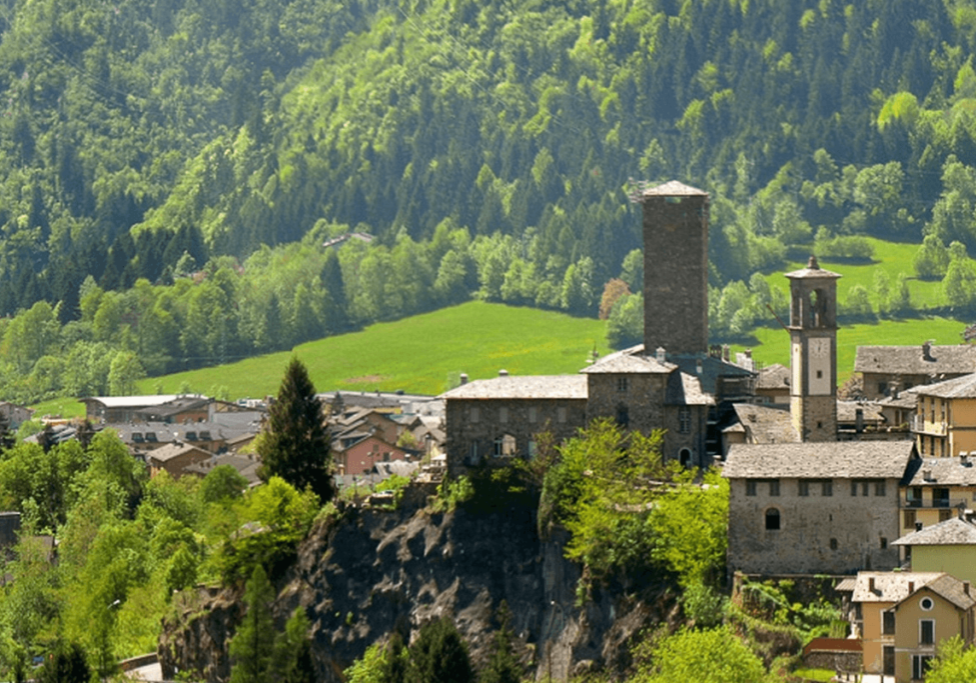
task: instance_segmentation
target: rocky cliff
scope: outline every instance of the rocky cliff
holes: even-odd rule
[[[574,606],[579,567],[563,559],[560,539],[539,540],[533,504],[499,495],[496,500],[463,506],[448,514],[415,507],[392,511],[348,508],[339,523],[314,529],[300,549],[297,562],[281,580],[275,610],[281,622],[300,604],[312,621],[313,655],[321,682],[342,681],[341,671],[362,654],[370,644],[387,637],[394,629],[413,636],[428,619],[450,615],[469,644],[476,664],[487,657],[497,606],[506,600],[521,653],[538,678],[566,679],[575,672],[595,668],[618,674],[629,666],[629,646],[636,632],[673,616],[673,601],[650,589],[640,599],[609,590],[598,590],[582,609]],[[240,593],[229,590],[202,593],[184,602],[181,616],[165,623],[159,649],[164,676],[172,678],[178,670],[196,669],[211,683],[227,681],[230,671],[225,644],[241,614]]]

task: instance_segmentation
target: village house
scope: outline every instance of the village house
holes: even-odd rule
[[[976,500],[976,468],[968,455],[957,457],[935,458],[927,456],[914,462],[905,475],[905,483],[901,490],[902,518],[899,537],[914,532],[919,524],[926,528],[957,516],[974,507]]]
[[[788,408],[790,401],[790,369],[781,364],[773,364],[760,369],[755,384],[755,395],[758,403],[780,405]]]
[[[966,643],[973,643],[975,601],[971,595],[971,584],[967,581],[961,581],[945,573],[923,572],[864,572],[836,587],[841,591],[851,591],[850,616],[854,637],[861,641],[864,673],[893,676],[896,683],[907,683],[924,679],[939,642],[957,635]]]
[[[168,404],[179,399],[194,398],[203,398],[198,396],[189,397],[182,395],[164,395],[104,397],[87,397],[79,400],[86,406],[86,418],[93,423],[122,423],[136,420],[138,412]]]
[[[876,400],[913,387],[935,383],[976,372],[976,346],[966,345],[935,346],[927,342],[919,346],[859,346],[856,350],[854,372],[861,375],[864,398]]]
[[[920,454],[927,456],[945,457],[976,450],[976,374],[967,374],[930,385],[916,388],[914,392],[917,400],[916,410],[911,425],[912,436],[916,439]]]
[[[903,557],[910,565],[912,572],[945,572],[963,581],[976,582],[976,526],[971,521],[958,517],[953,517],[945,521],[929,526],[922,526],[921,522],[917,523],[916,530],[897,540],[893,545],[903,548]]]
[[[373,471],[377,463],[385,463],[408,460],[410,457],[406,450],[401,448],[386,441],[378,435],[369,435],[346,447],[339,445],[337,441],[333,441],[332,457],[333,463],[339,475],[362,475]]]
[[[864,568],[890,569],[899,565],[898,551],[889,543],[899,538],[899,484],[910,462],[916,457],[913,442],[850,442],[753,445],[732,445],[722,473],[730,483],[728,550],[728,570],[748,574],[847,574]]]
[[[6,419],[8,427],[11,431],[15,431],[19,429],[22,424],[32,418],[35,411],[33,409],[6,401],[0,401],[0,414]]]
[[[184,473],[185,469],[189,466],[208,460],[212,457],[211,453],[196,446],[184,442],[174,441],[146,454],[146,461],[150,469],[150,477],[155,477],[162,471],[166,471],[175,479],[179,479]]]

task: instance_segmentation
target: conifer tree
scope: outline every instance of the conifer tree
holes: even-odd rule
[[[331,461],[329,436],[325,426],[322,407],[303,363],[293,357],[287,368],[278,396],[269,411],[269,426],[258,448],[263,464],[259,474],[265,482],[277,475],[299,490],[309,487],[317,494],[322,502],[330,500],[334,492],[330,472]]]
[[[308,635],[309,621],[303,608],[297,607],[286,623],[284,632],[279,634],[275,642],[273,658],[268,679],[280,683],[314,683],[316,679],[314,674],[311,656],[311,647]]]
[[[443,618],[426,624],[421,629],[417,639],[409,648],[409,660],[405,683],[472,683],[475,679],[466,644],[450,619]]]
[[[493,636],[491,654],[486,666],[481,672],[478,683],[520,683],[522,669],[512,647],[514,635],[511,626],[511,613],[505,600],[499,606],[497,617],[500,626]]]
[[[261,683],[268,680],[268,673],[272,660],[274,648],[274,628],[271,606],[274,596],[274,590],[262,566],[258,564],[246,586],[245,598],[246,612],[243,620],[229,644],[229,653],[233,662],[230,683]]]

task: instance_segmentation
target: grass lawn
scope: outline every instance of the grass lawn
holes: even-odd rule
[[[372,325],[362,331],[302,344],[292,351],[308,366],[310,377],[319,391],[350,390],[401,390],[436,395],[449,387],[450,378],[464,371],[472,379],[496,376],[501,368],[513,374],[572,374],[583,368],[594,347],[602,354],[608,353],[605,322],[586,318],[575,318],[561,313],[478,302],[469,303],[393,322]],[[185,382],[193,391],[210,394],[225,386],[229,398],[258,397],[276,393],[291,352],[283,352],[244,360],[233,364],[147,379],[140,383],[140,391],[147,393],[176,393]]]

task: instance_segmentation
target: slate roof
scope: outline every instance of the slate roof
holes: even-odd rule
[[[548,376],[532,375],[520,376],[512,375],[471,381],[444,393],[439,397],[447,400],[456,399],[567,399],[586,400],[588,396],[587,377],[578,375],[556,375]]]
[[[660,196],[708,196],[707,192],[684,184],[676,180],[672,180],[661,185],[644,190],[643,197]]]
[[[934,592],[947,600],[959,608],[964,610],[972,608],[976,604],[976,600],[971,595],[967,595],[964,588],[964,582],[948,574],[942,574],[940,577],[926,584],[923,589]]]
[[[774,389],[789,388],[790,384],[791,372],[789,368],[781,364],[773,364],[760,369],[756,384],[756,389]]]
[[[897,603],[902,601],[924,586],[946,574],[939,572],[869,572],[863,571],[858,573],[852,597],[852,602],[871,603],[869,602]],[[873,578],[874,591],[868,589]],[[910,582],[914,591],[908,591]]]
[[[703,392],[698,378],[682,372],[672,373],[669,379],[665,399],[666,405],[714,405],[715,401],[711,396]]]
[[[82,399],[84,401],[98,401],[108,408],[134,407],[135,408],[141,407],[158,406],[167,403],[182,397],[179,395],[145,395],[143,396],[95,396]]]
[[[863,420],[864,424],[881,424],[884,420],[880,406],[872,402],[846,401],[837,401],[837,421],[840,423],[848,423],[852,424],[856,422],[856,410],[862,409]]]
[[[918,387],[916,391],[917,395],[932,396],[945,399],[956,398],[976,398],[976,374],[969,374],[932,384]]]
[[[750,437],[753,442],[759,444],[775,444],[794,443],[798,442],[799,438],[793,426],[791,414],[788,410],[752,404],[734,404],[733,408],[739,423]]]
[[[644,348],[642,344],[633,347],[604,356],[588,367],[584,368],[579,372],[587,374],[616,373],[643,374],[664,374],[672,373],[678,366],[667,362],[662,363],[652,356],[643,355]]]
[[[976,545],[976,526],[957,517],[947,520],[908,534],[894,541],[891,545],[904,546],[937,545]]]
[[[842,276],[837,273],[820,268],[815,257],[811,255],[807,267],[790,272],[785,274],[785,277],[792,279],[815,278],[825,278],[836,279]]]
[[[906,478],[908,486],[971,486],[976,485],[976,466],[973,462],[975,458],[967,458],[968,464],[964,465],[960,457],[943,457],[939,458],[927,457],[913,462],[907,472]],[[925,478],[925,472],[929,472],[929,479]]]
[[[973,373],[976,369],[976,346],[964,345],[930,346],[929,360],[924,357],[921,344],[914,346],[857,346],[854,369],[855,372],[912,375],[956,375]]]
[[[843,442],[795,443],[762,445],[736,444],[731,446],[723,471],[723,476],[727,478],[894,478],[901,479],[914,452],[914,443],[910,441],[849,441]]]
[[[209,458],[211,454],[205,450],[190,444],[176,441],[165,445],[148,453],[146,458],[161,463],[165,463],[175,458],[188,453],[198,452],[201,456]]]

